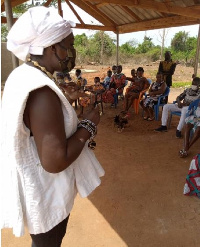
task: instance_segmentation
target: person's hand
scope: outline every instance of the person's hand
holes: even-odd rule
[[[80,97],[88,96],[83,92],[85,91],[81,90],[79,86],[74,82],[69,82],[62,86],[67,96],[72,100],[76,100]]]
[[[94,109],[94,106],[92,106],[88,107],[88,110],[84,112],[86,113],[83,114],[83,119],[87,119],[92,121],[95,125],[98,125],[100,121],[100,118],[99,107],[97,104],[97,107],[96,105]]]
[[[180,102],[176,102],[178,103],[178,107],[181,108],[183,107],[183,104]]]

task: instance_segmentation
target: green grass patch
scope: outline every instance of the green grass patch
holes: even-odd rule
[[[173,82],[172,84],[172,88],[176,88],[185,87],[190,87],[191,85],[191,81],[189,82]]]

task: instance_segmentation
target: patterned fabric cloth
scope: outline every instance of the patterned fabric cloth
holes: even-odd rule
[[[195,131],[197,127],[200,127],[200,106],[198,106],[194,112],[193,115],[191,115],[185,119],[186,124],[189,123],[191,123],[194,127],[193,126],[194,130]]]
[[[152,96],[147,96],[146,100],[145,98],[144,101],[144,105],[145,107],[149,107],[153,108],[156,103],[157,103],[158,99],[158,97],[162,95],[163,94],[159,94],[155,96],[150,97]],[[160,90],[161,87],[164,82],[163,80],[162,82],[158,83],[159,82],[154,82],[152,85],[151,90],[154,92]]]
[[[184,188],[183,194],[186,195],[194,195],[199,197],[200,199],[200,153],[195,156],[194,157],[191,162],[188,174],[186,178],[186,182]]]
[[[200,99],[200,89],[199,89],[196,91],[195,92],[192,88],[188,88],[186,89],[185,89],[183,93],[182,93],[177,97],[181,100],[179,101],[183,100],[183,103],[187,105],[188,105],[192,102],[197,99]]]

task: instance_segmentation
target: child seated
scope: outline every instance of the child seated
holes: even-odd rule
[[[109,70],[107,71],[107,75],[104,80],[102,84],[103,84],[104,88],[107,90],[109,90],[109,86],[111,81],[112,76],[112,72],[113,71]]]

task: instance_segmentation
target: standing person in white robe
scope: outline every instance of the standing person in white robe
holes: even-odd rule
[[[10,31],[7,38],[7,48],[17,57],[25,62],[11,73],[6,82],[2,100],[2,132],[1,145],[2,149],[1,166],[1,188],[2,218],[1,228],[13,228],[13,233],[17,236],[23,236],[25,224],[31,236],[33,247],[60,247],[65,234],[69,215],[74,203],[74,199],[78,191],[82,197],[86,197],[101,183],[100,177],[104,175],[104,171],[90,148],[94,148],[94,139],[100,119],[98,108],[93,108],[85,114],[82,121],[78,120],[75,112],[70,103],[79,96],[72,82],[66,90],[68,94],[68,100],[55,83],[52,75],[55,71],[67,73],[74,68],[76,55],[74,47],[74,37],[71,29],[72,23],[65,20],[53,9],[40,6],[31,8],[19,18]]]

